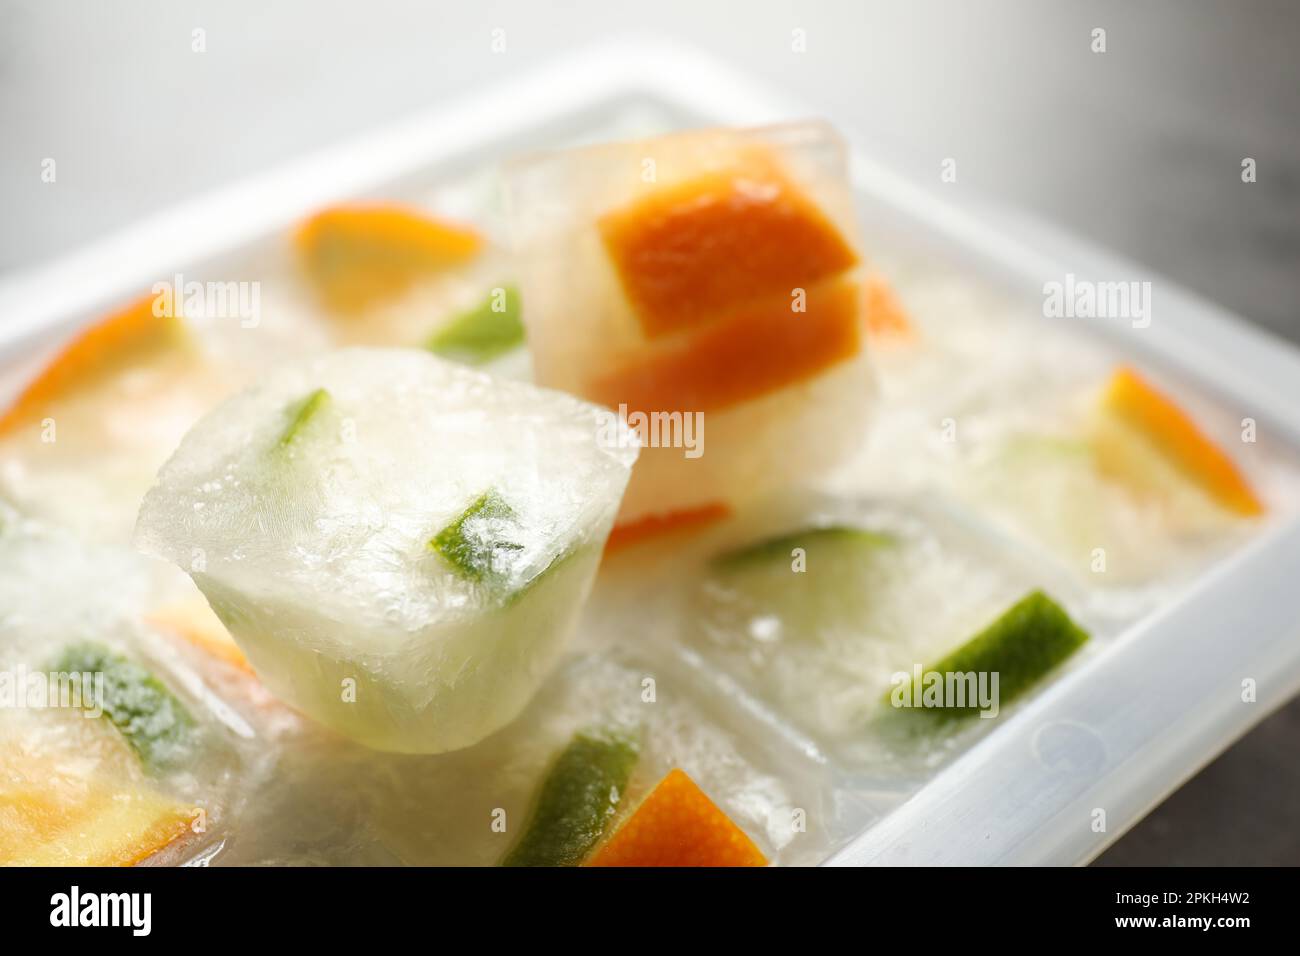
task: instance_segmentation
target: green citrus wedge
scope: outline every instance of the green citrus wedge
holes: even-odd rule
[[[80,685],[82,706],[84,710],[101,709],[103,717],[112,723],[148,767],[157,768],[171,765],[188,755],[197,733],[197,725],[185,707],[165,685],[143,666],[100,644],[84,643],[67,648],[51,670],[69,675],[74,683]]]
[[[436,332],[426,346],[438,356],[471,365],[483,364],[522,345],[525,333],[521,317],[521,304],[518,289],[512,285],[495,287],[480,305],[457,316]]]
[[[504,866],[576,866],[584,860],[601,837],[617,809],[639,754],[639,746],[635,739],[622,731],[580,731],[555,761],[542,783],[529,821],[521,837],[500,863]]]

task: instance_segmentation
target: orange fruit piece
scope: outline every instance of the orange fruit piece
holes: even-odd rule
[[[727,518],[731,513],[729,506],[722,502],[712,502],[697,507],[651,515],[615,526],[608,536],[604,553],[608,554],[659,536],[679,531],[694,530]]]
[[[821,210],[767,159],[755,156],[734,168],[710,173],[654,191],[624,208],[603,216],[597,223],[604,245],[614,264],[624,292],[636,312],[646,335],[652,338],[697,325],[756,297],[789,297],[792,288],[809,286],[849,269],[859,262],[855,251]]]
[[[1266,509],[1231,458],[1201,431],[1194,422],[1174,401],[1151,385],[1134,369],[1123,365],[1114,373],[1102,397],[1103,407],[1139,433],[1186,477],[1204,490],[1225,509],[1242,516],[1257,516]]]
[[[864,282],[865,315],[868,332],[874,337],[904,340],[914,338],[914,329],[906,311],[894,290],[885,278],[877,273],[871,273]]]
[[[673,769],[656,787],[629,819],[595,852],[585,865],[601,867],[720,867],[765,866],[768,861],[749,837],[680,769]]]
[[[139,778],[135,758],[122,742],[102,732],[101,721],[90,721],[78,714],[65,719],[60,715],[47,719],[64,720],[63,728],[75,739],[72,743],[55,728],[42,728],[35,737],[4,740],[0,750],[0,865],[49,866],[124,866],[136,864],[183,837],[190,828],[190,810]],[[54,745],[42,738],[47,730],[57,735]]]
[[[592,382],[587,396],[614,409],[625,403],[629,413],[716,411],[732,406],[806,379],[858,354],[864,344],[860,286],[848,280],[834,280],[806,290],[806,311],[796,312],[789,293],[741,308],[683,338],[644,351]]]
[[[87,390],[134,365],[146,363],[159,352],[185,343],[188,339],[184,321],[171,316],[154,316],[155,296],[149,295],[81,332],[66,345],[35,380],[30,383],[0,418],[0,434],[4,434],[47,416],[54,403],[80,390]]]
[[[239,647],[202,597],[197,595],[190,600],[172,603],[157,608],[146,617],[146,623],[157,629],[178,636],[212,655],[249,673],[253,673],[251,665]]]
[[[79,795],[71,802],[43,788],[19,792],[9,791],[0,796],[0,862],[10,865],[37,866],[131,866],[149,857],[184,835],[190,825],[188,815],[170,801],[150,791],[133,792],[105,782],[93,782],[81,786]]]
[[[300,226],[294,240],[303,267],[327,305],[339,311],[352,314],[403,292],[418,280],[463,263],[477,255],[484,241],[476,231],[464,225],[440,221],[398,206],[380,205],[360,205],[329,208],[311,217]]]

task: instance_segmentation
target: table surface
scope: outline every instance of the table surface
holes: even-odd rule
[[[691,44],[788,90],[826,117],[862,132],[879,158],[954,202],[1000,200],[1124,253],[1293,341],[1300,341],[1300,10],[1284,2],[1098,2],[1079,7],[1031,2],[795,3],[751,0],[742,6],[666,0],[642,8],[605,2],[428,4],[373,0],[343,8],[302,0],[237,2],[3,0],[0,4],[0,208],[0,273],[24,269],[110,233],[149,212],[311,149],[339,141],[602,39],[651,32]],[[1101,864],[1300,864],[1300,701],[1292,701],[1192,779],[1101,857]],[[1243,184],[1240,165],[1247,156],[1257,163],[1257,182]],[[957,182],[940,183],[940,164],[955,159]],[[1106,52],[1092,51],[1095,29],[1105,30]],[[55,182],[41,178],[46,159],[55,159]]]

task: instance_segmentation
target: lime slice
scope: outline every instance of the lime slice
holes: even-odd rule
[[[821,557],[832,560],[861,554],[895,542],[891,536],[878,532],[847,526],[827,526],[812,528],[770,538],[714,557],[713,564],[718,570],[729,571],[779,564],[789,565],[797,559],[796,549],[801,549],[809,562]]]
[[[1031,462],[1039,460],[1072,461],[1087,464],[1092,454],[1092,448],[1087,439],[1040,433],[1020,433],[1010,437],[1005,441],[1002,450],[1007,461],[1011,463]]]
[[[602,731],[578,732],[553,765],[542,784],[528,825],[520,839],[500,863],[504,866],[572,866],[580,864],[599,840],[615,813],[639,754],[639,747],[635,739],[622,732]]]
[[[514,510],[492,489],[482,494],[457,518],[430,541],[430,547],[439,554],[462,576],[473,581],[499,580],[508,574],[511,557],[524,550],[524,545],[512,539],[523,535]]]
[[[521,305],[519,292],[513,284],[496,287],[480,305],[458,316],[437,332],[427,343],[427,347],[437,355],[467,364],[482,364],[518,347],[524,343],[524,328],[521,318]]]
[[[874,562],[897,541],[887,534],[849,526],[828,526],[811,528],[771,538],[715,557],[699,594],[700,612],[709,629],[724,634],[773,633],[779,627],[780,636],[814,640],[847,627],[856,631],[873,607]]]
[[[320,388],[290,406],[287,413],[288,423],[278,442],[279,447],[288,448],[300,438],[304,430],[330,402],[330,396],[327,390]]]
[[[1035,590],[1014,605],[972,638],[924,670],[922,674],[998,674],[997,704],[1000,709],[1025,691],[1069,657],[1089,639],[1088,633],[1079,627],[1059,605],[1041,591]],[[960,706],[946,699],[937,706],[922,706],[923,694],[913,678],[910,696],[915,706],[898,708],[944,720],[971,717],[983,710],[977,701]],[[898,689],[893,689],[885,698],[889,703]]]
[[[147,766],[158,768],[173,764],[188,755],[197,734],[197,727],[192,716],[168,688],[143,666],[99,644],[83,643],[67,649],[51,670],[70,675],[73,684],[80,686],[84,710],[102,709],[102,715],[114,725]]]

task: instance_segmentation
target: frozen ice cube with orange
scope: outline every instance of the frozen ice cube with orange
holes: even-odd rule
[[[644,447],[620,513],[620,523],[642,523],[647,517],[734,506],[771,488],[807,480],[844,459],[861,442],[875,387],[867,355],[867,304],[842,141],[825,123],[800,123],[760,129],[696,131],[544,155],[515,163],[508,174],[509,205],[521,272],[524,317],[538,381],[597,401],[623,416],[642,437]]]

